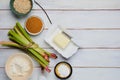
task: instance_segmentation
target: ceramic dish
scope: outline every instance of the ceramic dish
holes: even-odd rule
[[[31,4],[31,6],[30,10],[26,13],[25,14],[23,13],[19,13],[18,10],[17,12],[13,6],[13,4],[15,0],[10,0],[10,8],[13,13],[18,17],[21,17],[27,15],[29,12],[30,14],[31,9],[32,11],[33,4],[32,0],[30,0]]]
[[[9,57],[8,59],[5,66],[5,71],[6,71],[6,73],[11,80],[28,80],[28,79],[31,75],[33,71],[33,64],[31,58],[27,55],[25,53],[17,53],[17,54],[14,54]],[[18,70],[20,68],[21,69],[17,64],[14,64],[17,65],[17,67],[16,66],[14,68],[16,68],[16,70],[14,69],[14,71],[12,72],[12,70],[11,69],[13,69],[11,66],[11,64],[13,66],[12,63],[15,60],[15,58],[18,59],[19,57],[22,57],[22,59],[25,59],[29,63],[29,70],[26,73],[24,73],[24,75],[22,74],[22,76],[20,75],[19,76],[17,75],[18,76],[14,75],[16,70]],[[24,68],[26,68],[25,66]],[[21,63],[19,62],[19,63]]]
[[[44,25],[42,18],[41,18],[37,16],[34,15],[30,17],[25,21],[25,30],[31,35],[38,35],[39,34],[43,31]],[[31,18],[32,17],[37,17],[42,23],[42,27],[40,31],[36,33],[33,33],[29,31],[26,27],[26,23],[29,18]]]
[[[70,40],[71,40],[65,49],[62,49],[57,46],[53,41],[53,39],[57,33],[62,32],[64,31],[61,29],[62,27],[58,25],[54,24],[56,25],[52,25],[48,31],[45,37],[45,41],[57,51],[59,52],[57,53],[60,53],[63,57],[67,59],[77,52],[79,48],[79,46],[75,44],[78,44],[74,42],[72,37]],[[65,31],[64,32],[65,34]],[[69,36],[69,35],[68,34],[68,36]],[[62,39],[61,38],[61,40],[62,40]]]

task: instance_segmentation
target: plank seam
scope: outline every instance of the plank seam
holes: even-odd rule
[[[120,9],[101,9],[103,8],[99,9],[101,8],[97,9],[47,9],[43,8],[47,11],[120,11]],[[12,9],[0,9],[0,11],[7,11]],[[34,11],[42,11],[42,9],[31,9]]]
[[[94,66],[71,66],[74,68],[100,68],[98,69],[105,68],[116,68],[120,69],[120,67],[106,67],[96,66],[98,67]],[[39,66],[35,66],[37,67],[33,67],[36,68],[42,68]],[[54,66],[49,66],[49,68],[54,68]],[[0,67],[1,68],[6,68],[4,67]]]
[[[66,30],[120,30],[120,28],[66,28]],[[14,28],[0,28],[0,30],[9,30]],[[44,28],[44,30],[48,30],[48,28]]]
[[[101,49],[105,50],[103,49],[107,50],[105,49],[110,50],[120,50],[120,47],[81,47],[78,49],[82,50],[80,49],[100,49],[103,50]],[[9,47],[5,48],[1,48],[0,46],[0,49],[15,49],[15,48]],[[54,49],[51,47],[41,47],[44,49]],[[16,48],[16,49],[17,49],[18,48]]]

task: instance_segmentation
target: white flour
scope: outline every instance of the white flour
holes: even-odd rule
[[[30,69],[30,65],[28,60],[23,57],[19,56],[14,58],[13,58],[10,64],[10,71],[11,75],[16,76],[22,76],[26,75],[26,74]]]

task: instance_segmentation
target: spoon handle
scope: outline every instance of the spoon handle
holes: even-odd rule
[[[47,13],[44,9],[38,2],[34,0],[34,1],[43,11],[46,15],[50,23],[51,24],[52,24],[52,20],[51,22],[50,18]]]

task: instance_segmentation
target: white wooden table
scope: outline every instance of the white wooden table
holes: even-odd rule
[[[62,25],[67,28],[76,39],[78,41],[81,48],[77,53],[68,60],[66,60],[47,44],[45,43],[43,39],[45,34],[46,34],[47,29],[50,28],[50,24],[48,20],[43,12],[35,3],[32,11],[29,15],[25,17],[20,19],[16,18],[15,17],[11,12],[9,6],[9,0],[0,0],[0,41],[4,40],[8,40],[7,32],[10,29],[15,25],[16,21],[19,21],[24,27],[24,23],[27,18],[32,15],[36,15],[42,18],[45,24],[45,30],[38,36],[32,36],[33,40],[39,44],[39,45],[47,50],[55,53],[58,55],[58,59],[56,60],[51,59],[50,66],[52,70],[51,74],[46,72],[41,74],[41,70],[38,64],[34,61],[34,71],[30,79],[31,80],[42,80],[38,78],[40,78],[44,75],[47,79],[45,80],[58,80],[54,74],[54,65],[61,61],[66,61],[70,63],[73,67],[73,73],[71,77],[67,80],[120,80],[120,0],[38,0],[43,7],[45,8],[49,15],[53,23],[56,23]],[[11,54],[23,52],[17,49],[0,46],[0,80],[9,80],[5,73],[4,67],[7,59]]]

